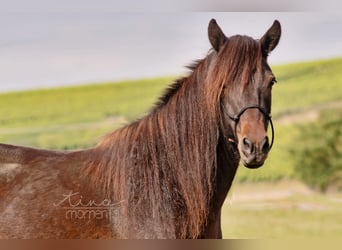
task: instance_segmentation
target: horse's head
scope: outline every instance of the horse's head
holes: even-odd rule
[[[266,33],[258,41],[246,36],[238,36],[226,37],[214,19],[210,21],[208,31],[209,35],[209,39],[215,51],[213,59],[214,63],[212,69],[212,77],[221,83],[220,102],[221,131],[229,142],[236,144],[242,161],[245,166],[251,168],[256,168],[262,166],[271,148],[273,141],[273,127],[270,114],[271,110],[271,94],[272,86],[276,80],[267,62],[267,56],[277,45],[280,39],[281,29],[279,21],[275,21]],[[272,138],[268,137],[267,130],[269,122],[272,127]]]

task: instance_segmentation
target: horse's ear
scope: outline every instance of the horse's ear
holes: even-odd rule
[[[211,19],[211,20],[209,23],[208,30],[208,34],[209,40],[213,48],[217,51],[219,51],[222,45],[223,45],[227,38],[221,29],[218,25],[215,19]]]
[[[280,39],[281,33],[281,26],[278,20],[275,20],[273,24],[263,36],[260,40],[261,46],[262,46],[263,52],[265,55],[266,56],[276,47]]]

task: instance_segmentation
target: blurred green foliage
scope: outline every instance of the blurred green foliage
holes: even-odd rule
[[[290,151],[295,159],[295,164],[294,164],[296,176],[297,176],[311,187],[320,191],[325,191],[330,187],[337,189],[342,190],[342,112],[341,108],[336,110],[331,110],[327,113],[322,113],[319,118],[319,122],[308,124],[300,127],[300,133],[296,139],[295,147]]]

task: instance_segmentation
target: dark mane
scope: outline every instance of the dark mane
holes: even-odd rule
[[[178,90],[182,85],[185,80],[186,82],[186,80],[188,76],[184,77],[182,77],[176,80],[171,84],[170,83],[169,87],[164,90],[164,92],[159,98],[155,105],[155,108],[157,108],[166,104],[169,100]],[[190,73],[191,75],[204,59],[200,60],[196,60],[191,64],[187,66],[187,67],[190,71],[189,75]]]
[[[182,85],[183,83],[186,79],[186,77],[182,77],[182,78],[176,80],[165,89],[164,92],[159,98],[155,105],[155,108],[157,108],[166,104],[167,104],[170,99],[179,89]]]
[[[221,125],[220,102],[223,85],[228,82],[234,82],[238,78],[250,77],[251,72],[246,69],[253,65],[252,70],[256,70],[253,64],[261,58],[255,41],[247,37],[238,37],[225,45],[220,54],[213,51],[205,58],[191,66],[192,71],[190,75],[174,82],[164,93],[155,107],[147,116],[106,136],[94,150],[99,157],[94,159],[88,165],[86,173],[98,187],[105,191],[108,196],[117,202],[121,202],[121,208],[120,212],[127,221],[114,223],[127,226],[121,230],[126,238],[134,235],[139,238],[139,232],[149,232],[152,237],[185,238],[195,238],[199,237],[206,223],[215,187],[215,182],[218,160],[217,151],[225,159],[232,158],[236,169],[238,160],[235,156],[223,155],[230,153],[220,149],[219,141],[222,131]],[[247,66],[241,63],[247,59]]]

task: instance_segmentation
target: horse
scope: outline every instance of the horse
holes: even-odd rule
[[[243,35],[226,36],[214,18],[208,24],[208,36],[211,47],[205,58],[191,65],[188,75],[177,80],[170,85],[146,115],[104,136],[98,144],[90,148],[71,151],[48,150],[4,144],[0,144],[0,238],[77,239],[98,238],[109,239],[175,239],[222,238],[221,223],[221,208],[234,179],[240,161],[248,168],[254,169],[263,165],[273,144],[274,133],[271,117],[271,91],[276,79],[267,61],[268,55],[278,45],[282,29],[277,19],[259,40]],[[267,137],[269,124],[272,129],[272,138]]]

